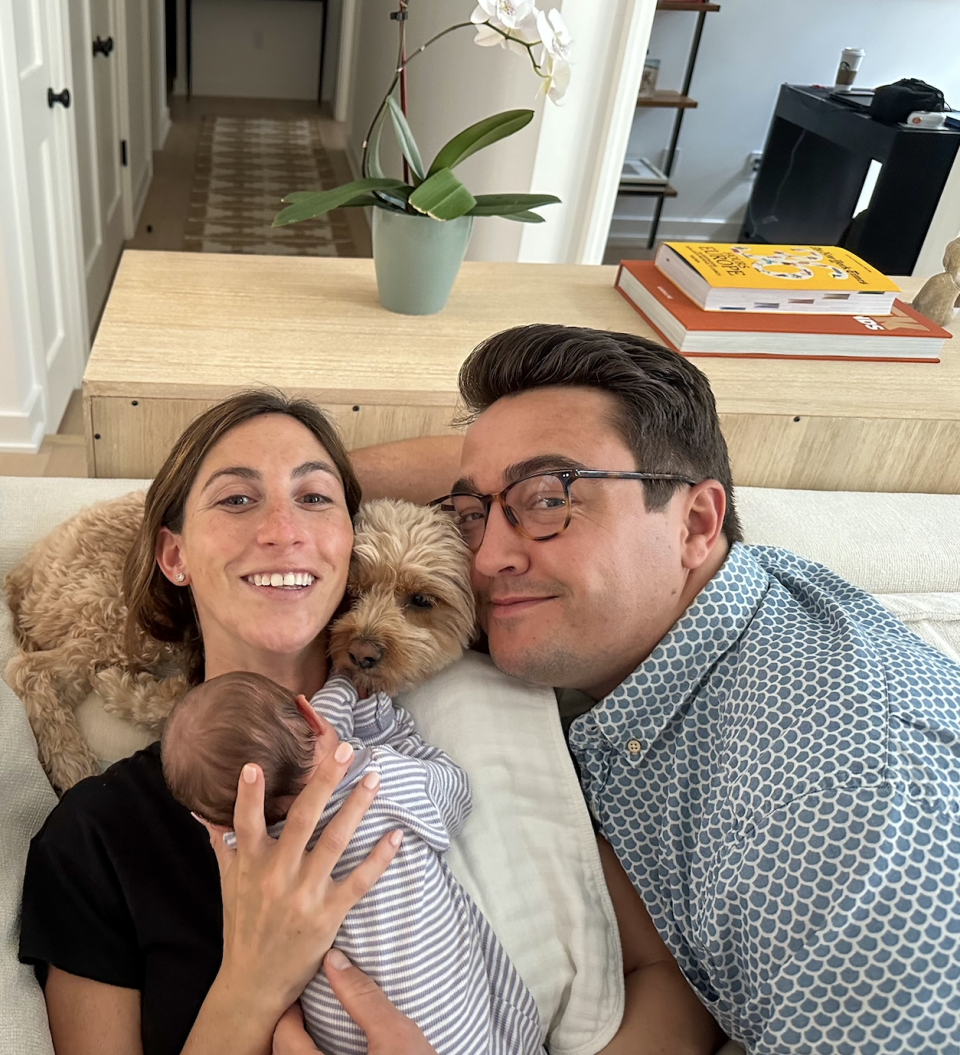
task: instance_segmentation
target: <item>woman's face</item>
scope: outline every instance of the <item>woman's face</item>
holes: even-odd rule
[[[170,580],[191,589],[204,642],[207,677],[231,669],[268,671],[279,663],[295,663],[323,648],[315,639],[330,620],[344,592],[354,535],[341,480],[327,451],[304,425],[285,414],[258,416],[234,428],[210,449],[201,465],[186,502],[183,527],[179,535],[162,528],[157,547],[158,564]]]

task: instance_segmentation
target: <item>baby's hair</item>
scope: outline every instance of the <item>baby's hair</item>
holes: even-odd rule
[[[187,692],[170,713],[161,742],[163,773],[168,786],[176,799],[209,822],[232,828],[237,787],[243,765],[250,762],[260,765],[265,777],[265,818],[269,825],[286,817],[282,799],[300,793],[313,767],[315,734],[297,708],[294,695],[266,677],[248,672],[234,672],[210,679]]]

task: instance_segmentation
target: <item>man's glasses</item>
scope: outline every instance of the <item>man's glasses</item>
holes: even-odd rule
[[[535,541],[545,541],[562,533],[570,524],[576,497],[571,498],[571,491],[576,481],[613,480],[666,481],[694,486],[696,481],[679,474],[573,469],[561,469],[536,473],[516,481],[498,493],[481,495],[465,492],[456,492],[435,500],[431,503],[453,517],[471,551],[478,551],[482,543],[491,506],[495,502],[499,504],[509,524],[523,537]]]

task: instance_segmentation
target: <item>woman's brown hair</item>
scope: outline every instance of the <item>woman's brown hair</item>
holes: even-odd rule
[[[290,398],[276,390],[255,390],[238,393],[203,412],[186,427],[157,474],[147,494],[143,522],[125,563],[123,590],[128,611],[126,633],[134,653],[139,634],[144,632],[157,640],[185,645],[188,658],[186,674],[195,685],[203,680],[204,661],[202,639],[190,590],[173,585],[162,573],[156,561],[156,544],[162,526],[177,534],[182,531],[186,501],[204,458],[218,441],[238,425],[262,415],[281,414],[293,418],[309,430],[328,453],[341,477],[348,511],[352,519],[361,502],[361,488],[337,429],[315,404],[305,399]]]

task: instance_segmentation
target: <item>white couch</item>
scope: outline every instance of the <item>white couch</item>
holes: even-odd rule
[[[960,496],[810,492],[744,488],[737,492],[747,541],[781,546],[826,564],[842,576],[873,593],[917,632],[942,650],[960,660]],[[18,700],[4,683],[0,682],[0,1052],[16,1052],[20,1055],[50,1055],[51,1049],[41,993],[30,970],[16,961],[19,904],[23,864],[29,841],[56,800],[37,762],[33,738]],[[33,541],[84,505],[142,486],[140,481],[0,478],[0,579],[23,556]],[[104,758],[123,757],[146,740],[146,734],[108,719],[93,703],[83,709],[82,724]],[[8,610],[0,603],[0,671],[13,650]]]

